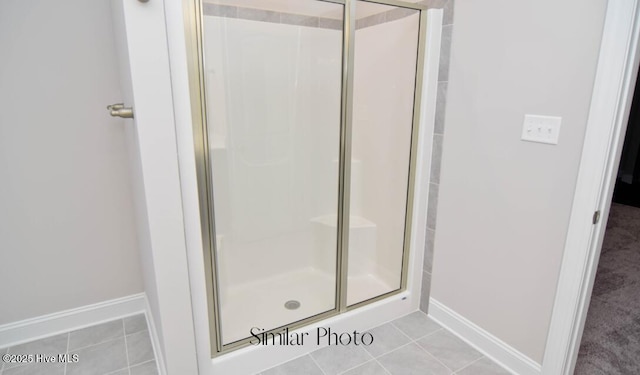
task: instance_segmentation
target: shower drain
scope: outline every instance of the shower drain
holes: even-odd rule
[[[286,302],[285,302],[284,306],[286,309],[293,310],[298,309],[300,306],[301,305],[299,301],[295,300],[290,300]]]

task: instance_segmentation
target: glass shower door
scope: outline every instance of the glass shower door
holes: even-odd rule
[[[338,173],[341,115],[342,47],[343,5],[315,0],[282,1],[278,0],[250,1],[215,0],[202,3],[202,46],[208,149],[215,229],[214,250],[219,322],[218,331],[222,345],[228,345],[266,331],[336,309]]]
[[[353,107],[351,147],[348,267],[347,305],[352,306],[394,291],[401,289],[403,267],[408,251],[407,237],[410,220],[407,212],[411,204],[410,194],[412,138],[418,125],[414,123],[414,110],[419,50],[420,10],[355,0],[356,18],[354,44],[354,62]]]

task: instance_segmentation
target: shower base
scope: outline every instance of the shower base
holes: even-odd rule
[[[242,284],[228,289],[223,298],[221,313],[223,343],[228,344],[251,336],[250,329],[255,328],[267,330],[282,326],[331,310],[335,307],[335,280],[334,276],[312,267],[307,267],[264,279]],[[396,288],[387,284],[380,278],[375,275],[370,274],[348,277],[348,304],[356,303],[378,295],[392,291]],[[300,307],[292,310],[285,307],[285,303],[291,300],[300,301]]]

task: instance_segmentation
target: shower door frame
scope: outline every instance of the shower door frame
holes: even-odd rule
[[[394,0],[313,0],[343,5],[340,138],[339,158],[336,269],[336,302],[333,309],[270,330],[265,333],[275,333],[287,328],[294,330],[395,295],[406,290],[407,284],[413,212],[418,140],[423,88],[423,76],[426,44],[427,14],[428,7],[423,4]],[[419,28],[415,77],[407,196],[405,214],[402,264],[400,288],[351,305],[347,305],[348,260],[352,127],[353,80],[355,40],[355,6],[358,1],[411,9],[419,11]],[[190,93],[196,169],[206,281],[207,301],[210,331],[211,357],[216,357],[249,345],[250,337],[227,344],[222,343],[220,312],[220,300],[216,270],[218,262],[215,235],[214,205],[207,125],[206,99],[204,69],[202,0],[184,0],[184,18]]]

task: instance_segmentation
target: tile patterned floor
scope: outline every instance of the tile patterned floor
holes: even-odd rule
[[[418,311],[370,330],[374,337],[374,343],[369,346],[329,346],[265,371],[261,375],[393,375],[506,375],[510,373],[443,328],[420,311]]]
[[[370,330],[374,337],[374,343],[369,346],[329,346],[265,371],[259,375],[428,375],[508,375],[509,373],[455,336],[444,329],[421,312],[418,311]],[[0,369],[0,375],[158,375],[152,346],[144,315],[137,315],[7,348],[0,348],[0,354],[41,354],[54,355],[67,353],[71,355],[78,354],[79,363],[30,364],[23,365],[5,364]]]
[[[157,375],[158,373],[145,316],[141,314],[66,333],[6,348],[0,348],[0,354],[43,354],[48,356],[61,354],[78,355],[78,363],[32,363],[26,364],[0,363],[0,375]]]

